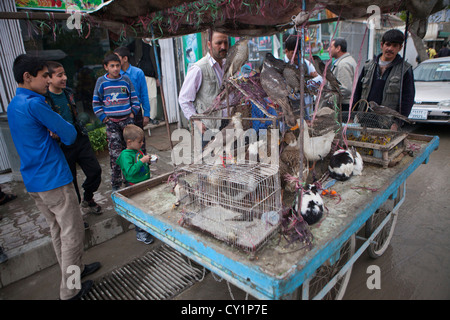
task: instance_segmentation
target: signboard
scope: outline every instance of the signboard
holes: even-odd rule
[[[64,12],[68,9],[73,9],[73,7],[78,7],[80,11],[87,12],[95,10],[95,8],[103,3],[103,0],[15,0],[17,10],[18,9],[32,9],[37,10],[60,11],[64,11]]]
[[[185,68],[185,74],[187,71],[191,65],[203,57],[202,50],[201,33],[192,34],[186,35],[182,37],[183,45]]]

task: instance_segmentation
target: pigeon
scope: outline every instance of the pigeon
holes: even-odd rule
[[[330,173],[330,177],[337,180],[341,181],[345,181],[349,179],[353,174],[355,160],[350,150],[341,149],[334,152],[330,159],[328,168]]]
[[[311,184],[303,188],[301,204],[300,213],[304,220],[310,225],[317,223],[321,219],[323,215],[324,209],[324,203],[322,198],[316,186]]]
[[[224,68],[223,83],[228,79],[233,76],[239,71],[240,71],[242,67],[248,59],[249,53],[248,45],[249,39],[244,37],[238,41],[232,46],[228,52]]]
[[[295,123],[295,118],[288,98],[289,94],[286,87],[286,83],[282,75],[265,59],[263,63],[263,66],[260,77],[261,85],[268,96],[272,102],[276,104],[282,108],[286,121],[289,126],[294,126],[296,122]]]

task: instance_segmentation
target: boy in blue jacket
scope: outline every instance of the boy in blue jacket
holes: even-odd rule
[[[15,60],[13,66],[14,77],[18,84],[16,95],[9,104],[7,112],[10,129],[13,140],[21,161],[20,169],[26,189],[48,222],[56,255],[61,268],[60,298],[64,300],[69,299],[79,299],[88,292],[93,285],[93,281],[87,281],[81,284],[79,279],[97,270],[100,266],[99,262],[88,265],[82,265],[82,258],[84,247],[84,227],[81,211],[78,205],[77,196],[72,181],[72,175],[63,153],[55,138],[59,137],[60,141],[67,146],[74,143],[77,134],[75,128],[58,114],[54,112],[45,101],[44,95],[47,91],[49,84],[48,68],[45,62],[31,55],[21,54]],[[73,266],[77,267],[80,272],[73,275]],[[74,285],[70,285],[69,280],[75,277]]]

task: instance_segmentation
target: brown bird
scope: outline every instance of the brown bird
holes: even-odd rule
[[[239,71],[240,71],[242,67],[248,59],[249,53],[248,45],[249,39],[245,37],[235,43],[229,50],[227,55],[225,64],[224,69],[223,83],[231,77],[235,75]]]
[[[286,83],[283,77],[268,61],[264,60],[260,78],[261,85],[268,96],[274,103],[281,107],[285,116],[287,123],[291,126],[295,126],[295,117],[288,99],[289,93],[286,87]]]
[[[282,189],[291,192],[295,192],[297,183],[298,182],[294,180],[299,180],[300,160],[300,148],[297,139],[292,131],[287,131],[284,135],[282,141],[285,145],[280,154],[280,176]],[[299,183],[307,181],[306,180],[309,172],[307,159],[304,157],[303,162],[304,166],[302,178]]]
[[[321,59],[317,56],[313,56],[313,64],[319,74],[328,81],[329,85],[337,92],[341,91],[339,89],[341,85],[334,75],[331,71],[331,66],[328,66],[327,69],[326,75],[324,75],[325,67],[325,65]]]
[[[284,69],[288,64],[282,60],[280,59],[275,58],[272,53],[268,52],[270,53],[266,53],[265,57],[265,61],[272,66],[275,70],[281,74],[282,74]]]
[[[408,117],[405,116],[401,114],[395,110],[385,106],[379,105],[375,102],[370,100],[369,105],[369,110],[376,114],[384,116],[388,116],[390,118],[396,118],[404,121],[408,123],[412,123],[411,122]]]

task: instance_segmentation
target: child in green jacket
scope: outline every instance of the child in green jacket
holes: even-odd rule
[[[150,159],[150,155],[144,155],[141,149],[144,139],[144,131],[139,127],[133,124],[128,124],[123,131],[123,137],[127,147],[121,153],[116,162],[120,167],[124,177],[130,186],[131,185],[144,181],[150,178],[150,171],[149,167]],[[151,235],[137,226],[136,225],[137,240],[149,244],[153,242],[153,239]]]

